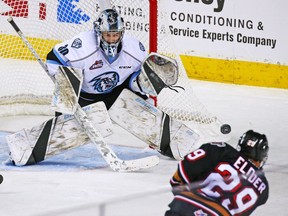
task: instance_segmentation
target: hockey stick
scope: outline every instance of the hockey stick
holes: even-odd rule
[[[94,143],[104,159],[114,171],[134,171],[147,168],[153,167],[159,163],[159,157],[155,156],[151,156],[143,158],[132,160],[123,160],[119,159],[112,149],[108,146],[104,139],[98,130],[96,129],[88,118],[86,114],[82,109],[78,103],[76,110],[74,114],[75,118],[81,126],[85,131],[92,142]],[[29,49],[44,70],[51,79],[55,84],[55,78],[50,76],[48,70],[47,65],[43,62],[38,54],[24,35],[20,29],[14,21],[12,17],[9,17],[7,20],[12,26],[24,43]]]

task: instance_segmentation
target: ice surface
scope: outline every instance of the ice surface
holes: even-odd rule
[[[5,141],[5,131],[16,131],[25,127],[29,128],[48,118],[46,117],[4,117],[0,119],[0,147],[0,174],[4,175],[4,180],[0,187],[0,216],[36,216],[61,215],[128,216],[163,216],[172,197],[168,181],[176,169],[177,162],[162,156],[159,165],[150,169],[133,173],[115,173],[106,164],[92,144],[84,146],[33,166],[15,167],[8,161],[8,148]],[[288,129],[288,90],[231,85],[198,81],[191,81],[197,96],[205,105],[209,111],[217,116],[222,122],[229,123],[232,127],[232,137],[229,143],[235,146],[240,135],[248,129],[252,129],[266,134],[270,145],[269,157],[265,167],[266,175],[270,185],[270,196],[267,204],[258,208],[253,215],[259,216],[268,215],[288,215],[285,211],[288,200],[287,191],[288,163],[286,159],[288,152],[286,145],[286,137]],[[115,125],[115,134],[108,141],[120,158],[126,159],[146,156],[144,155],[158,154],[150,149],[145,148],[145,144]]]

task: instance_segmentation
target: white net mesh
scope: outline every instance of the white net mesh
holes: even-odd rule
[[[11,15],[26,37],[43,61],[45,61],[46,55],[52,48],[56,44],[75,35],[79,32],[92,29],[98,14],[104,9],[113,5],[124,19],[126,28],[125,34],[131,35],[138,38],[148,50],[150,41],[149,40],[149,0],[118,0],[104,1],[64,0],[51,0],[44,3],[37,1],[2,1],[0,5],[0,10],[2,14],[0,17],[1,26],[0,27],[0,61],[1,65],[0,74],[1,78],[0,93],[0,115],[23,114],[35,114],[48,115],[52,114],[49,108],[54,85],[31,53],[14,30],[6,20]],[[168,5],[163,1],[158,0],[157,14],[157,52],[176,59],[180,68],[179,82],[175,84],[183,88],[163,89],[158,98],[158,107],[173,117],[186,122],[208,126],[206,125],[216,124],[216,134],[219,133],[219,123],[216,117],[210,114],[197,98],[194,93],[192,86],[187,76],[181,61],[179,52],[169,30],[169,22],[167,9]]]

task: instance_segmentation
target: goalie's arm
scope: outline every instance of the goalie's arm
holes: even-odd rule
[[[60,59],[56,56],[53,50],[53,49],[47,54],[46,58],[46,62],[48,63],[52,63],[56,64],[63,65],[63,64]]]
[[[68,64],[69,60],[68,59],[64,59],[62,57],[55,55],[54,48],[47,54],[46,59],[47,72],[49,76],[53,76],[54,77],[59,71],[59,66],[72,66]]]

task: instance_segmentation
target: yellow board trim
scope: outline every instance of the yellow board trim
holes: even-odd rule
[[[203,80],[219,82],[237,84],[256,86],[266,87],[281,88],[288,89],[288,66],[273,64],[261,63],[244,61],[234,60],[225,60],[192,56],[181,55],[181,58],[186,71],[189,78]]]
[[[27,47],[19,36],[0,34],[0,57],[3,58],[9,58],[25,60],[35,60],[35,57]],[[48,53],[56,44],[60,42],[59,40],[51,40],[39,38],[30,37],[26,37],[26,38],[30,43],[42,60],[45,60]]]
[[[185,68],[189,78],[203,80],[227,83],[248,85],[288,89],[288,66],[273,64],[261,63],[244,61],[234,60],[227,60],[181,55],[181,59]],[[31,60],[35,61],[35,58],[29,49],[28,49],[19,36],[0,34],[0,40],[1,44],[0,49],[0,58],[9,58],[25,60]],[[27,39],[43,61],[45,61],[47,53],[58,43],[62,41],[58,40],[51,40],[31,37],[27,37]]]

